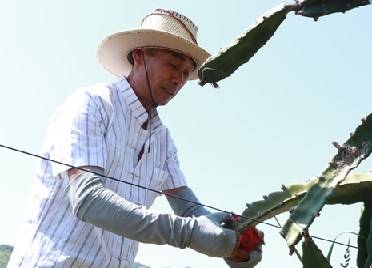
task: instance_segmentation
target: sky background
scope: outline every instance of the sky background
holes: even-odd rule
[[[320,174],[336,151],[331,145],[332,141],[344,142],[364,117],[371,113],[372,89],[372,6],[355,9],[345,14],[336,14],[322,18],[317,22],[307,18],[289,14],[272,39],[255,56],[251,61],[219,84],[219,90],[208,86],[201,87],[195,82],[190,82],[170,104],[158,109],[163,121],[169,128],[178,148],[181,167],[188,179],[189,184],[204,203],[238,213],[242,212],[246,203],[261,199],[263,195],[279,190],[282,184],[300,183]],[[123,1],[74,0],[54,1],[0,0],[0,143],[13,146],[36,153],[40,151],[51,116],[64,99],[80,86],[117,80],[101,67],[96,59],[96,49],[101,40],[111,33],[139,27],[142,17],[158,7],[177,10],[191,18],[199,26],[199,44],[213,54],[233,40],[241,32],[254,22],[256,18],[280,2],[275,0],[255,1],[231,0],[227,2],[207,0],[173,1]],[[0,181],[0,244],[13,244],[31,185],[37,159],[0,149],[1,176]],[[154,268],[215,267],[226,267],[221,259],[208,257],[189,250],[180,250],[165,246],[142,245],[136,260]],[[343,231],[357,231],[361,204],[350,206],[326,206],[311,227],[311,234],[332,239]],[[258,267],[283,267],[294,268],[302,266],[295,256],[290,257],[284,240],[276,229],[260,223],[259,228],[266,232],[263,260]],[[331,262],[338,266],[343,260],[344,247],[337,247]],[[155,202],[154,211],[171,212],[163,197]],[[362,164],[358,171],[371,171],[372,162],[369,158]],[[330,243],[315,241],[322,249],[328,250]],[[351,259],[355,261],[357,251],[351,249]],[[346,243],[350,236],[342,235],[340,241]],[[279,219],[283,224],[288,215],[284,214]],[[352,243],[356,245],[356,237],[350,237]]]

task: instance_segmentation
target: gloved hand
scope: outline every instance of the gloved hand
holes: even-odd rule
[[[265,235],[255,227],[252,227],[245,230],[239,235],[238,244],[232,255],[228,258],[224,258],[225,262],[232,268],[252,268],[260,262],[262,258],[262,246],[264,243],[263,236]],[[239,217],[232,215],[225,223],[229,228],[236,229]]]
[[[244,262],[241,262],[233,261],[229,258],[224,258],[225,262],[228,264],[230,268],[252,268],[258,264],[261,261],[262,257],[262,253],[261,246],[260,246],[256,249],[258,250],[251,251],[249,254],[245,253],[245,254],[249,256],[249,260]]]
[[[238,236],[235,231],[227,228],[222,227],[222,223],[226,221],[230,216],[229,214],[222,212],[218,212],[207,215],[194,218],[198,224],[197,229],[196,227],[190,241],[190,247],[197,251],[213,257],[224,256],[230,256],[236,247],[237,240]]]

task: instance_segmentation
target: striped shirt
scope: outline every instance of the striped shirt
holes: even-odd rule
[[[161,122],[155,109],[150,124],[151,131],[141,127],[149,116],[125,78],[117,82],[107,85],[102,84],[80,89],[64,102],[52,120],[42,152],[43,157],[57,160],[75,166],[96,166],[104,168],[105,175],[158,190],[172,189],[186,185],[186,180],[179,168],[176,149],[167,129]],[[69,167],[42,160],[37,170],[25,220],[23,224],[8,267],[83,267],[111,267],[120,268],[132,266],[138,247],[138,242],[114,234],[79,220],[72,212],[68,199],[66,189],[69,180],[66,173]],[[107,179],[104,185],[130,201],[139,205],[150,207],[157,195],[156,193],[123,183]]]

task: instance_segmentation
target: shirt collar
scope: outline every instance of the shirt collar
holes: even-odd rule
[[[125,77],[124,77],[116,84],[118,89],[122,94],[126,102],[126,103],[132,112],[134,116],[138,121],[141,126],[148,118],[148,114],[142,104],[139,100],[133,89]],[[158,115],[157,109],[153,109],[152,119],[152,123],[151,125],[153,129],[157,129],[161,124],[161,121]]]

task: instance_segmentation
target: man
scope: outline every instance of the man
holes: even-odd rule
[[[167,104],[178,92],[188,80],[196,78],[198,69],[209,54],[197,45],[196,38],[197,28],[188,18],[174,11],[158,9],[143,19],[141,29],[112,34],[103,41],[98,52],[99,60],[107,70],[120,77],[120,81],[107,85],[97,85],[80,89],[59,108],[49,128],[43,151],[43,156],[71,165],[67,166],[47,161],[41,161],[36,178],[27,218],[8,267],[132,267],[139,242],[170,245],[181,248],[189,247],[208,256],[223,257],[231,267],[253,267],[261,258],[260,251],[246,252],[239,247],[238,235],[232,230],[220,226],[230,216],[223,213],[211,213],[198,204],[198,200],[186,183],[185,178],[179,168],[176,148],[167,129],[161,122],[156,110],[157,106]],[[185,199],[167,198],[176,215],[151,213],[148,209],[160,191]]]

